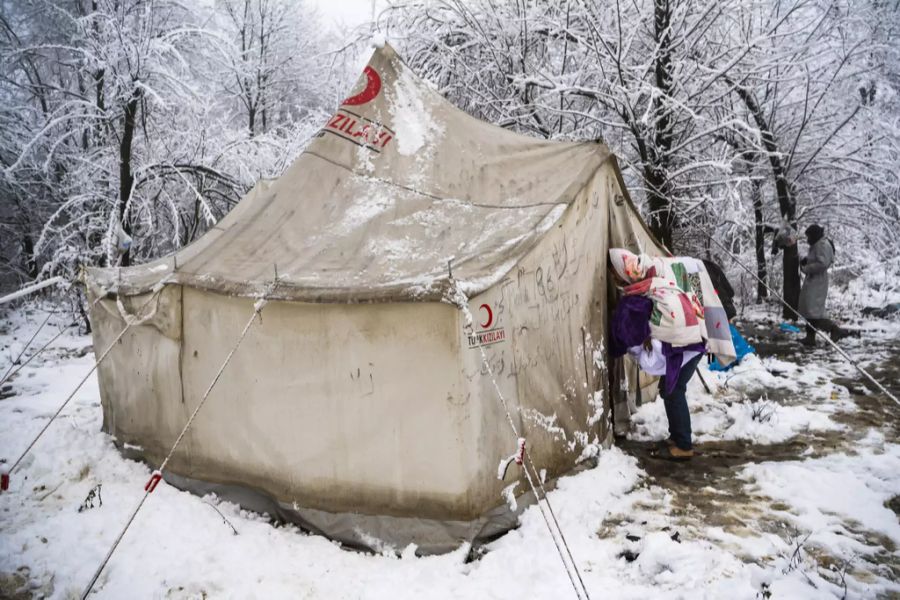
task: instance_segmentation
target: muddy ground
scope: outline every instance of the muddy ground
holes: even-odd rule
[[[881,431],[887,440],[900,440],[900,407],[884,394],[874,392],[875,387],[823,341],[812,351],[798,344],[799,335],[779,332],[776,320],[760,320],[739,325],[744,335],[756,348],[761,357],[772,356],[799,364],[828,364],[836,374],[829,382],[847,388],[853,408],[835,414],[832,419],[848,426],[846,431],[804,431],[784,443],[756,444],[745,441],[720,441],[697,444],[699,456],[687,463],[675,463],[653,458],[650,453],[659,445],[653,442],[620,441],[618,445],[638,459],[641,467],[648,473],[648,483],[671,492],[670,514],[682,536],[700,532],[705,527],[720,527],[728,533],[744,537],[764,532],[777,534],[819,564],[819,574],[839,585],[841,575],[850,574],[864,582],[869,573],[876,572],[889,579],[900,580],[900,560],[893,541],[878,532],[852,526],[848,527],[855,538],[878,550],[870,557],[857,559],[850,565],[813,547],[804,547],[804,535],[782,517],[792,507],[748,491],[747,481],[737,477],[744,467],[753,463],[802,460],[836,453],[855,454],[854,442],[864,437],[873,429]],[[864,367],[896,396],[900,396],[900,340],[859,337],[842,344],[853,357],[861,357]],[[769,401],[784,405],[798,402],[797,394],[779,389],[762,390]],[[885,504],[900,516],[899,496]]]

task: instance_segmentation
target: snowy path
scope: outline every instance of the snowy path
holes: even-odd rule
[[[832,361],[829,349],[802,350],[795,335],[773,333],[778,322],[757,317],[744,328],[765,359],[753,359],[718,380],[723,386],[716,401],[704,396],[691,410],[704,455],[689,466],[670,465],[642,457],[640,464],[654,484],[672,492],[671,512],[683,528],[718,542],[722,548],[740,555],[754,542],[769,537],[782,551],[769,564],[782,564],[782,570],[803,572],[803,580],[782,580],[765,586],[774,598],[805,597],[813,585],[827,598],[829,592],[841,598],[846,584],[849,597],[875,597],[878,589],[868,585],[872,580],[900,581],[900,527],[896,468],[900,467],[898,428],[900,408],[886,398],[866,395],[862,377],[847,364]],[[849,339],[844,345],[856,356],[865,356],[864,364],[894,393],[900,392],[900,381],[896,376],[900,346],[895,324],[881,323],[885,331],[875,339]],[[644,439],[666,424],[659,404],[644,406],[637,416]],[[629,441],[623,445],[632,454],[645,457],[650,443]],[[757,562],[761,557],[750,552],[744,556]]]
[[[900,488],[900,450],[896,426],[900,411],[868,395],[850,367],[833,361],[825,349],[811,354],[794,353],[792,340],[777,339],[765,345],[766,358],[752,358],[728,376],[717,376],[720,387],[713,396],[704,394],[698,384],[690,389],[695,431],[705,455],[688,465],[675,465],[646,458],[650,440],[665,437],[665,420],[659,402],[643,406],[637,415],[633,439],[602,453],[596,468],[562,479],[551,497],[594,600],[612,598],[842,598],[873,598],[900,595],[900,527],[896,513]],[[411,548],[379,556],[348,552],[323,538],[303,534],[293,527],[273,527],[266,519],[210,497],[201,499],[163,484],[149,500],[98,584],[98,598],[574,598],[540,517],[534,508],[524,513],[521,527],[493,543],[479,560],[467,563],[468,548],[444,556],[419,558]],[[91,379],[13,477],[10,491],[0,497],[0,596],[39,597],[66,598],[78,596],[141,494],[149,473],[147,466],[123,459],[100,429],[101,419],[96,379]],[[0,457],[13,460],[93,362],[89,338],[65,335],[55,351],[23,370],[0,399]],[[850,341],[850,347],[897,389],[897,352],[897,323],[873,324],[871,339]],[[0,369],[41,315],[15,315],[0,324]],[[101,484],[102,506],[77,511],[96,484]],[[211,504],[239,531],[235,535]],[[752,323],[771,331],[758,317]]]

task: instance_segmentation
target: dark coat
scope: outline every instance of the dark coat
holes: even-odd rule
[[[806,275],[801,289],[800,296],[799,310],[802,316],[807,319],[821,319],[826,318],[826,301],[829,283],[828,270],[832,265],[834,258],[834,245],[826,238],[821,238],[812,245],[807,256],[801,266],[801,271]]]
[[[703,262],[714,288],[718,293],[719,299],[723,306],[728,320],[733,320],[737,314],[733,300],[735,293],[724,272],[718,264],[710,260],[704,259]]]

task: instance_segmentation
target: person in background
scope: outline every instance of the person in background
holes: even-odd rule
[[[835,248],[831,240],[825,237],[825,229],[816,223],[806,228],[805,233],[809,247],[808,255],[801,260],[800,269],[805,276],[800,293],[799,312],[808,322],[806,329],[806,337],[801,340],[802,345],[813,348],[816,344],[816,333],[811,325],[823,332],[827,332],[833,341],[837,341],[849,335],[847,331],[842,329],[826,316],[826,302],[829,283],[828,270],[834,262]]]

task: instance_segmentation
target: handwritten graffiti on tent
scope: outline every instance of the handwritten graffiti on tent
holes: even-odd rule
[[[485,540],[515,525],[516,515],[502,492],[519,477],[518,494],[527,489],[521,467],[511,467],[504,482],[496,478],[497,465],[518,447],[496,395],[502,391],[517,430],[527,440],[528,456],[550,479],[568,472],[587,448],[609,442],[612,406],[603,348],[607,315],[606,253],[610,245],[650,251],[657,247],[627,197],[615,159],[603,144],[539,141],[478,121],[450,105],[385,46],[375,52],[356,88],[294,164],[277,181],[258,184],[218,225],[179,253],[138,267],[89,270],[95,348],[103,349],[123,330],[124,316],[152,298],[152,317],[130,328],[98,369],[106,430],[138,457],[158,466],[185,425],[263,296],[267,301],[168,463],[164,476],[171,484],[203,494],[211,491],[355,546],[370,546],[373,538],[400,548],[414,542],[425,553],[447,551],[465,541]],[[465,312],[450,299],[457,291],[465,295]],[[161,279],[165,284],[154,299],[150,294]],[[466,311],[475,316],[467,328]]]

